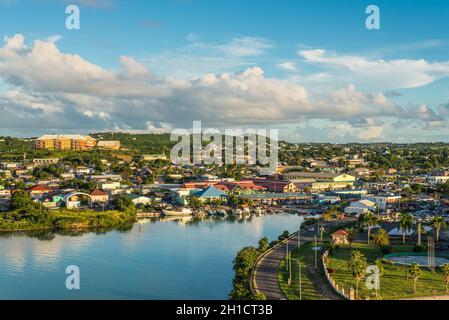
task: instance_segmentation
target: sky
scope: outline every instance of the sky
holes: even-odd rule
[[[278,129],[280,138],[293,142],[400,142],[449,141],[449,2],[442,0],[411,1],[399,0],[213,0],[0,0],[0,134],[26,137],[52,133],[89,133],[103,131],[124,131],[134,133],[164,133],[179,128],[192,128],[192,121],[201,121],[204,128]],[[66,29],[66,6],[75,4],[80,8],[80,30]],[[380,11],[380,30],[366,29],[365,21],[369,15],[365,11],[368,5],[376,5]]]

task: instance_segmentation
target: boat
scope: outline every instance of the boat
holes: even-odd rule
[[[233,209],[232,212],[234,215],[241,216],[242,214],[242,210],[240,209]]]
[[[183,208],[179,210],[170,210],[166,209],[162,210],[165,216],[188,216],[192,215],[192,210],[188,208]]]

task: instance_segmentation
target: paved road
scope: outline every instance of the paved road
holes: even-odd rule
[[[265,294],[268,300],[278,300],[285,299],[285,296],[279,286],[278,279],[278,268],[281,261],[286,255],[287,243],[278,247],[259,261],[259,262],[255,269],[255,289]],[[301,236],[301,244],[313,240],[313,236],[317,232],[304,231]],[[298,239],[296,235],[295,237],[288,241],[289,251],[297,248]]]
[[[255,268],[254,277],[254,289],[264,294],[268,300],[282,300],[286,298],[279,286],[278,279],[278,268],[281,261],[286,255],[287,243],[278,247],[261,259]],[[301,233],[301,243],[313,241],[313,237],[316,235],[318,230],[312,231],[306,230]],[[296,236],[288,241],[289,250],[293,250],[297,248],[298,238]]]

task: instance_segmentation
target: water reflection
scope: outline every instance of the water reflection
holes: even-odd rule
[[[240,248],[249,245],[256,245],[260,237],[267,236],[273,241],[283,230],[293,231],[297,229],[303,218],[293,215],[276,215],[278,216],[224,217],[188,218],[150,219],[112,229],[78,230],[69,230],[54,232],[48,230],[5,234],[0,234],[0,298],[35,299],[226,299],[231,287],[232,277],[232,261]],[[81,270],[81,290],[74,292],[65,289],[65,267],[72,264],[78,265]]]

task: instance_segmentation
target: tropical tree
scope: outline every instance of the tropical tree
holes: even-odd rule
[[[398,225],[399,230],[402,230],[403,234],[403,244],[405,244],[406,234],[408,232],[412,229],[413,223],[413,217],[411,214],[407,213],[401,213],[399,220],[399,227]]]
[[[14,192],[11,198],[10,202],[10,206],[11,210],[16,210],[24,208],[32,204],[32,199],[28,192],[21,190],[17,190],[19,191]]]
[[[378,268],[379,272],[379,276],[381,277],[383,276],[385,271],[384,266],[382,259],[376,259],[375,262],[375,266]]]
[[[366,269],[368,265],[366,257],[364,256],[362,252],[358,251],[352,251],[351,254],[351,258],[349,263],[349,267],[354,276],[356,280],[356,298],[358,298],[358,294],[359,282],[364,278],[366,273]]]
[[[437,243],[439,241],[440,233],[441,229],[445,229],[446,227],[446,223],[443,217],[437,216],[433,218],[431,223],[432,227],[434,227],[436,231],[436,239]]]
[[[268,250],[269,248],[269,243],[270,243],[268,238],[267,237],[263,237],[263,238],[259,240],[258,246],[258,250],[261,252],[264,252]]]
[[[368,234],[367,241],[368,245],[370,242],[371,228],[377,224],[378,220],[378,219],[372,212],[368,212],[364,214],[363,219],[363,224],[367,229],[368,232],[366,233]]]
[[[373,238],[374,243],[380,247],[385,247],[389,245],[390,245],[390,241],[389,236],[385,229],[381,228],[376,232],[376,233]]]
[[[413,280],[413,285],[414,293],[416,293],[416,286],[418,281],[421,276],[421,270],[418,264],[417,263],[413,263],[409,269],[409,273],[411,276]]]
[[[445,290],[447,294],[449,291],[449,264],[446,264],[442,266],[442,272],[444,277],[445,283]]]
[[[347,239],[350,246],[351,249],[352,247],[352,245],[355,241],[358,235],[358,232],[356,228],[352,228],[350,229],[346,229],[347,235]]]

